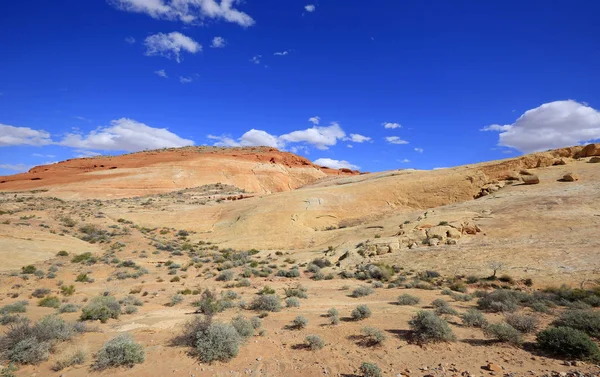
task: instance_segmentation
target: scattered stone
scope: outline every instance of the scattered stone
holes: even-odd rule
[[[568,173],[563,176],[562,180],[566,182],[574,182],[579,180],[579,176],[577,174],[573,173]]]
[[[502,372],[503,370],[502,366],[499,365],[494,363],[488,363],[485,367],[486,370],[493,372]]]
[[[524,175],[520,178],[523,180],[524,184],[528,185],[539,184],[540,182],[539,177],[536,175],[530,174],[532,175]]]

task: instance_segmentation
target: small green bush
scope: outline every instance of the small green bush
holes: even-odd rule
[[[308,319],[300,315],[298,315],[292,322],[289,328],[294,329],[298,329],[296,330],[302,329],[306,327],[308,323]]]
[[[133,340],[129,334],[121,334],[105,343],[97,354],[92,368],[96,370],[103,370],[109,368],[123,366],[127,366],[131,367],[137,364],[143,363],[145,359],[145,353],[143,346]]]
[[[71,303],[67,303],[60,306],[58,310],[59,313],[73,313],[78,311],[79,309],[80,308],[76,305]]]
[[[556,327],[568,327],[582,331],[592,337],[600,339],[600,312],[589,310],[568,310],[562,314],[558,319],[554,321],[552,325]]]
[[[287,288],[285,289],[285,293],[286,297],[295,297],[303,299],[305,299],[308,297],[306,292],[307,290],[306,288],[300,285],[296,286],[298,287]]]
[[[508,324],[517,330],[522,333],[532,333],[538,329],[539,325],[539,320],[535,317],[531,315],[521,314],[515,313],[513,314],[509,314],[505,316],[505,320],[507,324]]]
[[[61,303],[59,298],[54,296],[53,296],[49,296],[42,299],[38,301],[38,306],[42,307],[59,308]]]
[[[33,274],[37,271],[36,267],[32,265],[30,265],[22,267],[22,271],[20,271],[24,274]]]
[[[397,302],[398,305],[406,306],[409,305],[415,305],[419,303],[420,302],[420,298],[419,297],[407,294],[403,294],[398,297]]]
[[[436,314],[439,315],[458,315],[457,311],[450,307],[450,305],[445,300],[441,299],[437,299],[432,302],[432,307],[433,305]]]
[[[121,313],[121,307],[117,300],[112,296],[95,296],[82,310],[81,319],[82,321],[89,320],[99,320],[103,323],[106,323],[110,319],[117,319]]]
[[[505,289],[499,289],[492,292],[484,294],[478,301],[478,305],[481,310],[485,310],[493,312],[512,312],[516,311],[522,302],[528,299],[527,294],[522,292],[513,291]]]
[[[176,294],[171,296],[169,302],[169,306],[175,306],[179,304],[184,301],[184,296],[180,294]]]
[[[227,361],[237,356],[239,352],[239,347],[242,339],[235,327],[229,324],[217,323],[211,323],[204,329],[197,332],[196,337],[197,338],[195,346],[197,354],[201,361],[207,363],[217,360],[220,361]]]
[[[305,340],[307,343],[308,348],[309,348],[314,351],[322,349],[325,345],[324,341],[322,339],[319,335],[310,335],[306,336]]]
[[[337,309],[335,308],[330,308],[327,312],[326,316],[328,317],[332,317],[339,316],[339,313]]]
[[[241,337],[248,338],[254,335],[254,329],[255,331],[254,323],[247,319],[242,315],[238,315],[232,319],[231,323]]]
[[[540,348],[550,353],[558,356],[581,359],[596,362],[600,361],[600,351],[598,347],[586,333],[569,327],[550,327],[537,334],[537,341]]]
[[[62,257],[68,256],[70,254],[67,251],[63,250],[59,251],[57,254],[57,256]]]
[[[473,308],[471,308],[466,311],[468,312],[461,314],[461,318],[463,325],[469,327],[473,327],[484,328],[489,323],[482,312]]]
[[[380,330],[376,328],[372,327],[364,327],[360,330],[364,338],[364,342],[366,346],[374,346],[382,344],[387,338],[385,334]]]
[[[51,293],[51,290],[47,288],[37,288],[32,292],[32,296],[36,298],[42,298],[46,296]]]
[[[356,321],[362,320],[370,317],[372,313],[371,312],[367,305],[358,305],[351,313],[351,317]]]
[[[362,377],[382,377],[382,372],[380,368],[375,364],[373,363],[363,362],[361,366],[360,367],[360,372],[362,375]]]
[[[222,272],[217,276],[216,280],[219,281],[230,281],[232,280],[234,276],[234,272],[230,270],[227,270]]]
[[[501,342],[505,342],[514,345],[519,345],[522,341],[521,337],[521,333],[516,329],[507,323],[502,323],[498,324],[493,324],[489,325],[484,328],[484,333],[487,337],[496,339]]]
[[[262,327],[262,320],[258,317],[254,316],[256,317],[252,317],[250,321],[251,321],[252,326],[254,329],[258,329]]]
[[[445,341],[454,341],[456,338],[449,326],[448,323],[433,312],[429,311],[419,311],[409,322],[410,327],[414,333],[415,339],[421,343]]]
[[[295,297],[290,297],[285,300],[287,308],[288,307],[300,307],[300,301]]]
[[[12,304],[9,304],[4,306],[0,308],[0,314],[17,313],[25,313],[27,309],[28,301],[22,300],[24,301],[19,301]]]
[[[373,288],[372,288],[368,286],[361,286],[353,290],[352,295],[352,297],[357,297],[355,298],[367,296],[373,293],[374,292]]]
[[[251,302],[250,307],[253,310],[259,311],[278,312],[280,311],[282,306],[280,298],[276,295],[272,294],[268,294],[266,295],[262,295],[257,297]]]
[[[72,285],[66,286],[64,285],[60,287],[61,291],[61,293],[65,296],[72,296],[76,290],[74,285]]]

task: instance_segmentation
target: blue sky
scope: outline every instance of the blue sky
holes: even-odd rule
[[[37,165],[79,156],[111,154],[168,146],[197,145],[272,145],[334,167],[351,166],[368,172],[402,168],[430,169],[477,162],[600,139],[600,44],[599,1],[584,1],[438,1],[228,0],[85,0],[34,0],[3,2],[0,13],[0,175],[12,174]]]

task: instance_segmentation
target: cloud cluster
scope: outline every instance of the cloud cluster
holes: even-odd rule
[[[395,129],[403,127],[399,123],[385,122],[381,125],[383,125],[385,129]]]
[[[482,128],[481,131],[500,131],[498,145],[506,147],[514,148],[524,153],[529,153],[581,144],[600,139],[600,112],[590,106],[571,100],[548,102],[536,108],[528,110],[513,123],[509,125],[499,125],[495,124]]]
[[[159,70],[158,70],[154,72],[157,76],[164,78],[168,78],[168,75],[167,75],[165,70],[163,69]]]
[[[359,170],[360,168],[359,166],[352,164],[349,162],[345,160],[338,160],[327,158],[320,158],[312,162],[316,165],[327,167],[334,169],[339,169],[344,168],[354,170]]]
[[[400,138],[401,137],[395,136],[388,136],[390,137],[385,137],[386,141],[391,144],[402,145],[408,144],[409,142]]]
[[[237,24],[243,27],[247,27],[252,26],[255,22],[249,15],[234,8],[234,4],[241,2],[238,0],[147,0],[108,0],[108,2],[117,8],[124,11],[146,14],[157,19],[178,20],[187,24],[200,23],[206,19],[221,20]]]
[[[39,146],[51,144],[52,143],[51,136],[49,133],[43,130],[36,130],[25,127],[17,127],[9,125],[0,124],[0,147],[6,146],[21,145]]]
[[[122,118],[117,120],[113,120],[109,127],[99,128],[86,135],[76,134],[67,134],[63,140],[57,143],[60,145],[87,150],[109,150],[133,152],[148,149],[156,149],[168,147],[178,147],[189,146],[195,143],[191,140],[184,139],[166,129],[153,128],[144,124],[128,118]]]
[[[222,37],[216,36],[218,37],[214,37],[211,43],[211,48],[221,48],[225,47],[226,44],[226,40]]]
[[[165,57],[170,59],[174,58],[177,62],[181,62],[181,51],[193,54],[202,51],[202,46],[191,38],[178,32],[172,32],[168,34],[158,33],[150,36],[145,39],[146,53],[147,56],[154,56],[156,55]]]
[[[312,4],[308,4],[310,5],[306,5],[304,8],[307,12],[311,13],[315,11],[316,10],[316,6]]]
[[[18,172],[24,172],[30,169],[32,167],[31,166],[24,164],[0,164],[0,169],[8,170]]]
[[[333,122],[328,126],[319,126],[320,117],[313,117],[308,120],[315,126],[303,130],[299,130],[277,136],[272,135],[265,131],[253,129],[247,132],[237,139],[235,139],[228,135],[217,136],[213,135],[208,135],[208,139],[214,140],[214,146],[268,146],[280,149],[284,149],[288,144],[300,144],[293,147],[296,150],[300,150],[302,145],[315,147],[320,150],[325,150],[332,146],[336,145],[338,141],[342,140],[360,143],[371,141],[370,137],[358,134],[350,134],[348,138],[338,122]]]

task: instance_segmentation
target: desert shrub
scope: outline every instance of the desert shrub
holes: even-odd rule
[[[452,293],[450,296],[456,301],[464,302],[468,302],[473,300],[473,296],[472,296],[468,294],[464,294]]]
[[[409,322],[410,327],[412,330],[416,340],[421,343],[445,341],[454,341],[456,338],[447,322],[433,312],[429,311],[419,311]]]
[[[129,334],[121,334],[105,343],[96,356],[92,368],[96,370],[102,370],[113,367],[126,366],[132,367],[133,365],[143,363],[145,359],[145,352],[142,345],[134,341]]]
[[[132,306],[130,305],[137,306],[143,306],[143,302],[138,298],[132,295],[129,295],[123,298],[124,299],[119,300],[119,302],[121,305]]]
[[[372,313],[371,312],[367,305],[358,305],[351,313],[351,317],[356,321],[362,320],[370,317]]]
[[[492,292],[484,294],[477,302],[478,306],[481,310],[485,310],[493,312],[513,312],[517,310],[520,304],[524,303],[530,299],[526,293],[504,289],[499,289]]]
[[[489,323],[482,312],[473,308],[471,308],[461,315],[461,319],[464,326],[470,327],[474,327],[483,328]]]
[[[90,282],[90,279],[86,273],[82,273],[78,275],[75,280],[77,282]]]
[[[307,271],[312,273],[316,273],[320,272],[320,267],[317,266],[317,265],[310,263],[307,267]]]
[[[251,283],[249,279],[243,278],[244,279],[240,279],[237,284],[238,287],[248,287],[252,284]]]
[[[330,316],[329,319],[331,325],[338,325],[340,323],[340,319],[338,315],[333,315],[335,316]]]
[[[426,290],[434,290],[435,288],[432,284],[425,281],[419,281],[414,284],[414,288]]]
[[[586,333],[569,327],[550,327],[537,334],[537,342],[541,349],[558,356],[588,360],[597,362],[600,361],[600,351],[598,347]]]
[[[317,258],[312,261],[312,263],[320,268],[330,267],[332,264],[328,259],[322,258]]]
[[[432,302],[432,307],[433,305],[436,314],[439,315],[457,315],[458,313],[452,308],[450,306],[445,300],[441,299],[437,299]]]
[[[32,296],[36,298],[42,298],[50,294],[51,290],[47,288],[37,288],[32,292]]]
[[[386,335],[380,330],[376,328],[372,327],[363,327],[361,330],[364,340],[365,345],[369,346],[373,346],[380,345],[386,339]]]
[[[234,326],[229,324],[217,323],[211,323],[204,328],[197,332],[196,337],[195,349],[198,356],[202,362],[208,363],[216,360],[221,361],[226,361],[231,359],[238,355],[240,343],[242,342],[242,338]]]
[[[298,315],[292,322],[289,326],[289,328],[294,329],[302,329],[306,327],[308,323],[308,319],[300,315]]]
[[[367,296],[373,293],[374,292],[373,288],[372,288],[368,286],[361,286],[353,290],[352,295],[352,297],[362,297]]]
[[[82,350],[76,350],[65,354],[58,358],[52,367],[52,371],[60,371],[68,367],[75,365],[80,365],[85,363],[87,356],[86,352]]]
[[[553,311],[552,310],[546,303],[542,302],[533,302],[530,306],[530,307],[533,311],[541,313],[549,314]]]
[[[362,377],[382,377],[382,372],[380,368],[375,364],[373,363],[363,362],[360,367],[360,372],[362,375]]]
[[[222,272],[217,276],[216,280],[219,281],[230,281],[232,280],[234,276],[234,272],[230,270],[227,270]]]
[[[192,304],[198,307],[198,312],[202,313],[209,317],[211,317],[220,312],[224,310],[223,300],[220,300],[215,291],[211,291],[207,289],[202,292],[199,300]]]
[[[561,314],[561,315],[558,319],[554,321],[552,325],[558,327],[568,327],[582,331],[592,337],[600,338],[600,312],[595,312],[591,310],[568,310]]]
[[[407,294],[403,294],[398,297],[397,302],[398,305],[415,305],[419,303],[420,302],[420,298],[419,297]]]
[[[268,286],[264,286],[262,290],[257,293],[260,295],[270,295],[275,294],[275,290],[272,288]]]
[[[17,313],[25,313],[27,309],[28,301],[19,301],[12,304],[9,304],[4,306],[0,308],[0,314]]]
[[[73,313],[78,311],[79,309],[80,308],[76,305],[71,303],[67,303],[60,306],[58,310],[59,313]]]
[[[169,306],[175,306],[179,304],[184,301],[184,296],[180,294],[176,294],[171,296],[169,302]]]
[[[262,320],[258,317],[255,316],[250,319],[251,324],[254,329],[258,329],[262,327]]]
[[[65,296],[70,296],[74,294],[75,290],[76,290],[74,285],[72,285],[66,286],[64,285],[60,287],[61,291],[61,293]]]
[[[138,312],[138,308],[137,307],[132,305],[129,305],[125,307],[124,313],[128,315],[134,314]]]
[[[241,337],[246,338],[253,336],[255,328],[252,322],[243,316],[239,315],[232,319],[231,323]]]
[[[468,292],[467,291],[467,287],[464,283],[460,282],[454,282],[449,286],[450,290],[457,292],[464,293]]]
[[[24,274],[34,274],[37,270],[37,268],[35,266],[31,265],[26,265],[28,266],[23,266],[21,271],[23,275]]]
[[[539,324],[539,320],[535,317],[531,315],[521,314],[515,313],[513,314],[509,314],[505,316],[505,322],[517,330],[522,333],[532,333],[538,328]]]
[[[62,250],[58,252],[57,255],[57,256],[62,257],[67,256],[70,254],[67,251],[63,250]]]
[[[93,257],[91,253],[90,252],[86,252],[75,256],[71,260],[72,263],[86,263],[93,259]]]
[[[306,288],[300,285],[296,286],[298,287],[287,288],[285,289],[285,293],[286,297],[295,297],[305,299],[308,297],[306,292],[308,292]]]
[[[80,318],[82,321],[87,320],[99,320],[103,323],[106,323],[110,319],[117,319],[121,313],[121,307],[117,300],[112,296],[96,296],[82,309],[82,313]]]
[[[75,333],[73,326],[68,324],[57,316],[46,316],[33,326],[29,321],[19,321],[10,325],[8,331],[0,339],[0,357],[9,361],[22,364],[37,364],[48,359],[51,350],[54,343],[61,341],[69,340]]]
[[[318,350],[323,348],[325,345],[324,341],[322,339],[319,335],[307,335],[305,339],[306,342],[308,347],[309,348],[314,351],[314,350]]]
[[[250,309],[258,311],[279,312],[282,306],[280,298],[276,295],[272,294],[268,294],[266,295],[262,295],[254,298],[250,305]]]
[[[38,301],[38,306],[42,307],[59,308],[61,303],[59,298],[58,297],[52,296],[48,296]]]
[[[287,308],[288,307],[300,307],[300,301],[295,297],[290,297],[285,300]]]
[[[487,337],[496,339],[501,342],[509,343],[515,345],[519,345],[522,341],[521,337],[521,333],[516,329],[507,323],[501,323],[497,324],[493,324],[489,325],[484,328],[484,333]]]
[[[339,316],[339,313],[337,309],[335,308],[330,308],[327,312],[326,316],[328,317],[332,317]]]
[[[21,316],[17,314],[1,313],[0,316],[0,325],[6,325],[23,321],[29,320],[25,317]]]

